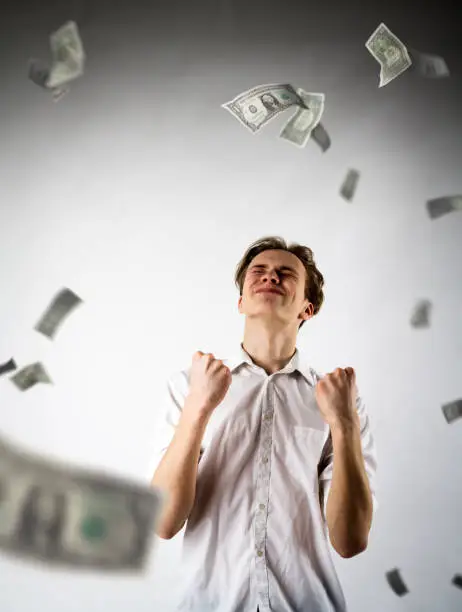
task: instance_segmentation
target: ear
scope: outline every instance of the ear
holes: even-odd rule
[[[241,309],[242,305],[242,296],[240,296],[238,302],[238,310],[241,314],[242,313]]]
[[[314,316],[314,307],[312,303],[308,302],[308,304],[303,314],[302,313],[303,320],[308,320]]]

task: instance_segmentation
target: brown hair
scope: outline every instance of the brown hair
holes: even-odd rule
[[[316,315],[319,311],[324,300],[323,288],[324,282],[324,277],[316,266],[314,259],[313,251],[308,247],[295,243],[288,244],[282,237],[276,236],[264,237],[256,241],[249,247],[236,267],[235,276],[235,282],[242,296],[245,277],[248,268],[252,260],[260,253],[266,250],[285,250],[297,256],[303,264],[306,271],[305,296],[313,305],[314,309],[313,314]],[[301,321],[299,328],[307,321]]]

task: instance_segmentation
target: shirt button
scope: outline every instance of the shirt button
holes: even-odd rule
[[[265,505],[264,504],[260,504],[259,507],[262,511],[263,510],[265,509]]]
[[[263,556],[263,552],[262,551],[258,551],[257,553],[259,557]]]
[[[264,457],[262,461],[266,464],[268,462],[268,458],[266,457]]]
[[[271,420],[271,416],[269,415],[267,415],[263,418],[267,421]]]

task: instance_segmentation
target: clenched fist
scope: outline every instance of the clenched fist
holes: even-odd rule
[[[216,360],[212,354],[205,354],[198,351],[193,355],[192,366],[190,372],[190,384],[189,395],[193,400],[194,405],[205,414],[210,414],[223,400],[229,388],[232,381],[232,377],[230,369],[223,364],[222,360]]]
[[[359,416],[356,407],[357,390],[356,383],[356,376],[353,368],[349,367],[344,369],[338,368],[333,372],[329,373],[318,382],[315,389],[315,396],[321,413],[324,419],[331,427],[354,424],[359,425]]]

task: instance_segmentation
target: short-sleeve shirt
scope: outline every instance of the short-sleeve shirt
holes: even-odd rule
[[[333,450],[330,429],[322,417],[315,398],[315,386],[323,376],[310,367],[298,348],[285,368],[270,375],[254,363],[241,344],[235,355],[222,361],[232,372],[232,382],[224,399],[210,416],[202,442],[197,476],[195,501],[185,529],[183,544],[183,590],[177,612],[246,612],[258,609],[262,612],[346,612],[346,603],[329,548],[326,509],[333,473]],[[162,430],[156,438],[161,442],[150,475],[154,472],[172,439],[189,389],[189,368],[172,375],[168,382],[164,406],[165,414]],[[374,515],[377,508],[375,477],[377,464],[375,446],[366,409],[358,391],[356,405],[359,417],[362,451],[372,497]]]

